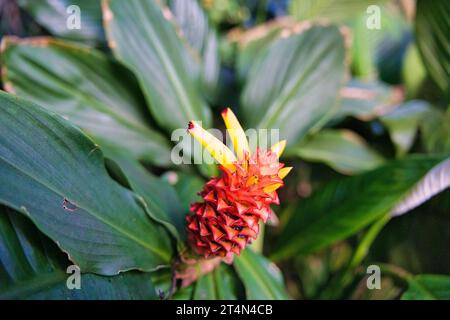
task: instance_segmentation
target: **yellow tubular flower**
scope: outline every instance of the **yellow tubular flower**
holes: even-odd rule
[[[189,122],[188,131],[211,155],[215,159],[222,165],[234,173],[235,167],[233,163],[237,161],[236,157],[233,153],[228,147],[215,137],[202,128],[201,126],[194,121]]]
[[[245,156],[250,157],[250,150],[247,138],[244,131],[235,115],[230,108],[226,108],[221,114],[227,129],[229,135],[232,141],[233,146],[237,156],[238,160],[242,160]]]
[[[270,193],[276,190],[282,186],[284,185],[280,183],[275,183],[277,184],[274,184],[267,186],[263,189],[264,192],[269,193]]]
[[[278,158],[281,157],[282,154],[286,146],[286,140],[282,140],[275,144],[271,147],[271,151],[277,154]]]

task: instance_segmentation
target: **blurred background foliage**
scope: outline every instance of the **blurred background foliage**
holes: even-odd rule
[[[284,160],[294,169],[281,193],[282,207],[276,209],[280,224],[265,228],[263,245],[244,252],[232,267],[224,265],[188,287],[177,291],[174,298],[339,299],[450,298],[450,191],[443,191],[425,203],[426,196],[408,210],[396,207],[425,175],[441,191],[448,186],[450,166],[447,160],[439,172],[431,170],[450,156],[450,40],[450,5],[449,1],[399,0],[310,0],[171,0],[154,2],[149,0],[115,1],[80,0],[0,0],[0,35],[3,39],[1,62],[3,67],[2,84],[5,90],[26,98],[68,118],[99,144],[106,155],[108,172],[115,180],[154,203],[152,217],[165,225],[171,234],[183,240],[183,221],[173,212],[186,211],[207,177],[216,172],[212,166],[175,166],[170,160],[172,130],[185,127],[188,120],[201,119],[205,127],[222,127],[217,115],[224,106],[231,106],[243,121],[244,128],[278,128],[289,143]],[[2,208],[0,228],[35,228],[15,216],[11,209]],[[368,290],[366,267],[372,264],[379,265],[383,274],[381,290]],[[66,27],[67,7],[73,3],[81,8],[81,30],[70,30]],[[171,272],[158,271],[150,274],[157,292],[170,291]],[[369,29],[366,25],[371,4],[380,9],[380,29]],[[134,288],[141,273],[112,287]],[[138,297],[155,298],[154,289],[140,285]],[[53,40],[19,40],[10,36],[27,37],[51,36]],[[111,297],[134,298],[111,290]],[[103,287],[104,277],[92,275]],[[260,253],[277,263],[277,267]]]

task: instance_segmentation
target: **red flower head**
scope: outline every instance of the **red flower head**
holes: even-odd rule
[[[239,254],[252,240],[257,238],[259,231],[259,221],[266,223],[272,213],[270,203],[279,204],[279,200],[276,190],[283,185],[283,179],[292,168],[286,167],[278,160],[286,144],[285,140],[279,142],[267,150],[257,149],[255,153],[251,154],[245,134],[236,117],[230,109],[226,109],[221,113],[232,141],[236,155],[220,141],[194,122],[189,123],[188,132],[202,144],[220,164],[219,168],[222,172],[221,177],[214,177],[205,184],[203,190],[199,193],[204,201],[191,204],[190,211],[194,214],[187,217],[188,239],[194,251],[206,258],[211,257],[231,257],[233,253]]]

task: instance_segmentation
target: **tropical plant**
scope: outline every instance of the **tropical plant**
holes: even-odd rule
[[[215,1],[179,0],[68,0],[0,0],[1,16],[14,12],[18,16],[1,26],[0,159],[0,299],[296,299],[301,298],[450,299],[449,225],[450,187],[449,27],[450,2],[444,0],[411,2],[403,1],[292,1],[285,7],[274,1],[231,1],[223,7]],[[249,144],[244,129],[278,130],[280,141],[271,141],[267,150]],[[379,29],[369,30],[366,25],[368,5],[376,5],[383,19]],[[367,267],[375,265],[381,272],[381,290],[369,290]],[[224,128],[233,142],[228,146],[202,128]],[[202,152],[201,145],[211,154],[204,159],[217,161],[213,164],[193,162]],[[81,290],[72,290],[69,283],[80,270],[81,276]],[[67,28],[68,15],[76,20],[78,11],[81,28]],[[218,121],[221,110],[226,128]]]

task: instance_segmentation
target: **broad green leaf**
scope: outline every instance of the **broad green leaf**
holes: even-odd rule
[[[437,299],[448,300],[450,299],[450,276],[446,275],[435,275],[421,274],[413,277],[408,281],[409,285],[408,290],[402,294],[401,299],[406,300],[433,300]]]
[[[173,274],[171,269],[159,269],[161,270],[157,270],[150,273],[152,282],[157,294],[159,295],[160,299],[166,299],[168,296],[170,292],[172,285]]]
[[[450,187],[450,159],[447,159],[431,169],[416,185],[404,199],[393,208],[391,213],[394,217],[405,213],[413,209],[437,194]]]
[[[402,201],[408,196],[413,189],[429,171],[450,156],[446,155],[418,155],[390,162],[376,169],[360,175],[334,181],[317,190],[311,198],[301,201],[299,205],[292,208],[293,212],[276,244],[273,257],[277,260],[296,255],[302,255],[317,251],[333,243],[351,236],[377,219],[390,212]]]
[[[196,283],[193,295],[193,299],[196,300],[217,300],[218,298],[216,292],[216,286],[214,278],[213,273],[209,273],[199,278]]]
[[[25,10],[41,25],[45,27],[48,31],[54,35],[68,39],[93,44],[100,44],[104,42],[105,38],[102,23],[101,0],[33,0],[18,0],[18,4]],[[79,20],[79,28],[76,21]]]
[[[192,299],[197,300],[237,300],[237,283],[239,280],[232,271],[230,266],[228,266],[222,263],[211,272],[199,278],[194,285],[194,289]]]
[[[127,70],[112,61],[99,51],[71,43],[49,38],[36,38],[21,40],[14,38],[4,38],[2,45],[3,80],[6,89],[41,105],[61,115],[80,127],[100,145],[125,150],[134,157],[163,166],[170,165],[170,145],[165,137],[148,126],[146,108],[141,97],[137,83]]]
[[[429,74],[448,99],[450,96],[450,61],[449,57],[450,53],[450,41],[449,37],[450,31],[450,21],[449,17],[450,7],[450,2],[445,0],[436,0],[431,2],[422,0],[417,1],[415,28],[417,45],[422,56],[422,60]]]
[[[141,196],[146,205],[146,210],[151,217],[165,226],[180,243],[185,235],[185,215],[188,211],[188,207],[182,208],[175,190],[171,185],[162,179],[153,175],[140,164],[134,160],[122,155],[116,155],[112,157],[114,162],[116,162],[125,178],[133,191]]]
[[[393,83],[397,83],[400,81],[401,69],[405,48],[405,44],[409,41],[411,32],[410,27],[403,15],[399,14],[396,10],[385,6],[379,6],[379,10],[372,6],[367,5],[366,8],[357,12],[348,20],[346,24],[351,30],[352,35],[351,56],[352,56],[351,63],[352,74],[360,79],[373,80],[378,78]],[[343,10],[348,14],[349,10]]]
[[[79,130],[67,121],[35,104],[0,91],[0,182],[0,203],[10,206],[28,216],[41,231],[57,243],[84,272],[92,272],[107,275],[113,275],[119,272],[134,269],[149,271],[168,264],[173,254],[169,236],[163,228],[149,218],[144,209],[144,205],[134,193],[122,187],[109,177],[104,166],[104,159],[101,150]]]
[[[236,276],[232,271],[230,267],[225,265],[223,263],[213,271],[213,275],[216,285],[216,291],[217,299],[222,300],[233,300],[237,299],[238,282],[239,280]]]
[[[107,277],[90,274],[82,274],[80,278],[80,289],[69,290],[67,286],[68,277],[75,273],[70,268],[68,273],[66,268],[71,264],[57,246],[39,232],[29,220],[18,213],[0,206],[0,299],[55,299],[59,300],[76,299],[119,299],[123,300],[134,299],[156,299],[157,297],[150,278],[150,274],[133,271],[128,272],[112,277]]]
[[[289,7],[289,13],[298,20],[317,19],[325,18],[332,21],[341,22],[353,17],[357,14],[363,12],[365,13],[369,6],[382,4],[386,2],[386,0],[345,0],[341,1],[329,0],[291,0]]]
[[[283,19],[278,19],[278,20],[267,22],[252,28],[242,33],[230,34],[229,36],[236,44],[238,49],[237,53],[236,66],[239,80],[243,83],[247,76],[252,65],[255,61],[255,57],[271,43],[278,38],[281,30],[290,26],[291,22],[290,20]]]
[[[176,300],[235,300],[238,294],[237,290],[240,283],[238,278],[232,271],[231,267],[224,264],[221,264],[212,271],[199,277],[197,281],[185,287],[179,288],[175,293],[172,298]]]
[[[168,0],[168,5],[172,13],[177,24],[182,31],[182,34],[192,48],[194,48],[197,52],[201,52],[204,47],[207,40],[209,25],[208,18],[197,0]]]
[[[170,171],[171,172],[166,173],[163,177],[169,184],[173,185],[180,200],[182,208],[189,208],[190,204],[194,202],[202,201],[198,194],[202,189],[205,183],[204,180],[195,175],[186,173]]]
[[[450,152],[450,106],[445,113],[438,108],[432,107],[427,114],[425,114],[422,120],[420,125],[421,135],[421,139],[424,146],[427,151],[436,153],[441,152]]]
[[[241,97],[243,114],[248,128],[280,129],[280,138],[288,140],[288,144],[294,144],[312,130],[321,126],[333,109],[338,92],[344,76],[344,40],[338,28],[314,26],[300,33],[295,33],[288,37],[277,40],[261,53],[264,57],[260,58],[256,57],[251,69]]]
[[[372,169],[383,163],[383,157],[375,151],[371,149],[361,137],[352,131],[341,129],[342,130],[326,129],[318,132],[295,147],[290,148],[289,155],[296,155],[306,160],[314,162],[322,162],[328,165],[337,171],[347,174],[351,174]]]
[[[339,107],[333,117],[334,119],[339,120],[344,117],[351,116],[363,121],[369,121],[382,115],[388,112],[401,102],[403,98],[401,91],[383,83],[374,81],[359,81],[354,79],[349,81],[345,87],[340,90],[340,94],[341,98]]]
[[[103,14],[106,31],[110,46],[118,59],[129,67],[137,75],[153,116],[158,123],[169,133],[173,130],[186,127],[190,120],[202,120],[205,127],[209,127],[210,121],[210,111],[201,97],[195,82],[191,80],[189,73],[187,49],[177,35],[174,25],[164,18],[162,9],[155,1],[147,0],[105,0],[103,4]]]
[[[175,300],[190,300],[193,298],[193,294],[195,289],[195,284],[192,284],[192,285],[182,288],[176,291],[172,298]]]
[[[396,147],[397,155],[400,156],[406,154],[413,144],[421,121],[430,108],[427,102],[418,100],[411,100],[395,108],[394,111],[380,117],[380,120],[388,130],[391,139]]]
[[[271,300],[290,299],[290,298],[285,288],[282,274],[276,265],[265,257],[254,252],[250,249],[245,249],[239,257],[235,257],[234,262],[234,266],[243,283],[244,283],[246,294],[246,298],[250,300]]]
[[[215,30],[211,30],[208,34],[207,40],[202,52],[202,65],[201,82],[202,88],[204,92],[204,96],[210,101],[215,102],[217,101],[218,87],[220,73],[221,67],[221,58],[219,52],[219,36]]]
[[[174,15],[175,21],[180,28],[189,45],[190,45],[200,59],[201,69],[200,81],[202,86],[205,90],[204,95],[208,98],[212,98],[217,88],[220,70],[220,60],[218,44],[218,37],[216,32],[209,23],[207,15],[200,5],[198,0],[169,0],[170,8]]]

